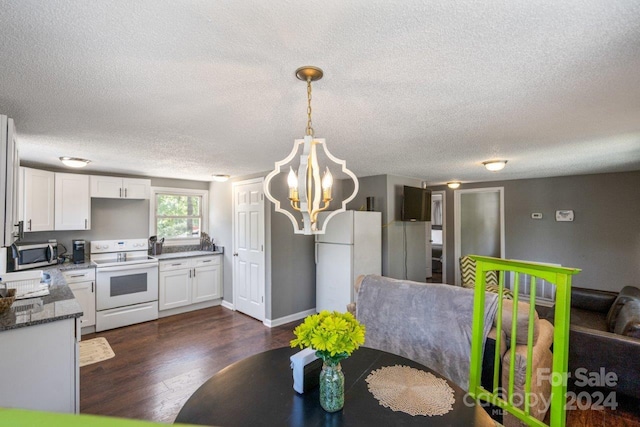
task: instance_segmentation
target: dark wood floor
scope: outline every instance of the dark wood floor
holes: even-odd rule
[[[101,336],[107,338],[116,355],[111,359],[81,368],[81,412],[86,413],[140,419],[169,423],[173,422],[184,403],[197,388],[214,374],[226,366],[246,357],[269,349],[287,346],[293,337],[292,330],[300,321],[270,329],[254,319],[221,307],[216,307],[113,330],[84,336],[83,340]],[[622,402],[616,411],[601,411],[585,410],[568,412],[568,426],[640,426],[640,417],[633,412],[638,411],[637,402]]]

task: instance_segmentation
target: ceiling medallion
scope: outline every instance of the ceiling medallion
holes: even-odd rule
[[[325,233],[326,226],[332,217],[341,212],[345,212],[347,203],[354,199],[359,189],[359,184],[356,175],[346,167],[346,162],[333,156],[327,149],[325,139],[314,138],[311,115],[311,99],[312,91],[311,82],[323,78],[323,72],[320,68],[312,66],[307,66],[296,69],[296,78],[307,82],[307,124],[304,139],[295,139],[292,151],[286,158],[275,163],[275,169],[266,176],[264,184],[264,190],[266,197],[275,204],[275,210],[287,216],[293,225],[294,233],[308,235]],[[353,180],[354,189],[351,195],[342,201],[337,209],[329,211],[332,200],[333,177],[329,165],[333,170],[339,169]],[[288,190],[278,191],[278,186],[271,187],[273,178],[283,173],[283,178],[280,182],[284,185],[284,174],[288,174],[286,179]],[[318,146],[322,147],[328,163],[321,167],[318,158]],[[291,210],[284,209],[279,199],[274,196],[272,192],[276,192],[282,198],[284,205],[290,205]],[[298,166],[291,164],[297,153],[300,152]],[[319,222],[319,214],[323,211],[331,212]],[[296,218],[295,213],[299,213],[300,217]],[[284,201],[285,193],[288,201]],[[324,175],[320,177],[324,169]]]

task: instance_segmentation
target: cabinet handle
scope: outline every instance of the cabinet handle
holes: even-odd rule
[[[29,231],[33,230],[32,229],[32,221],[30,218],[28,222]]]
[[[91,291],[93,294],[94,290],[94,283],[92,280],[91,285]]]
[[[81,274],[71,275],[68,277],[73,278],[82,277],[86,276],[86,272],[85,274]]]
[[[213,261],[211,260],[203,260],[202,262],[204,263]]]
[[[193,277],[192,276],[192,270],[189,270],[189,278]]]
[[[127,188],[124,189],[125,194],[125,198],[127,198]]]
[[[122,198],[122,188],[118,189],[120,190],[120,194],[119,197]]]
[[[85,220],[85,229],[86,231],[88,225],[88,221],[86,218]]]
[[[195,279],[196,275],[196,271],[194,268],[193,272],[193,276]]]
[[[180,263],[175,263],[170,265],[174,266],[179,266],[183,264]]]

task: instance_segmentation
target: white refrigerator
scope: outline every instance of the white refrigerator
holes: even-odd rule
[[[355,279],[362,274],[381,274],[382,254],[381,212],[347,211],[334,216],[327,225],[325,234],[316,235],[315,251],[316,271],[316,308],[317,312],[325,310],[345,312],[349,303],[354,301],[354,294],[353,287]],[[329,214],[323,211],[320,221]]]

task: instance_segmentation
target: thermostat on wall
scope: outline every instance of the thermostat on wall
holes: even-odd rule
[[[574,211],[572,210],[557,210],[556,213],[556,221],[563,221],[570,222],[574,220]]]

